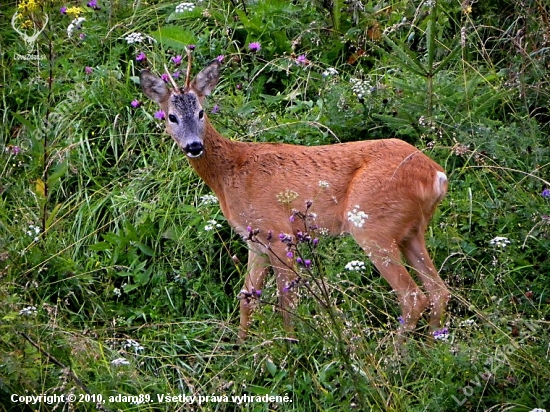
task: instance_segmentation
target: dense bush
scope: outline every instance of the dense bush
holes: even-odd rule
[[[0,9],[0,119],[0,410],[23,410],[19,395],[75,395],[86,402],[70,405],[44,399],[26,410],[188,410],[186,402],[165,402],[159,395],[228,396],[193,404],[193,410],[388,410],[392,411],[515,410],[550,408],[550,259],[550,150],[549,146],[550,9],[544,1],[393,1],[199,1],[178,4],[161,1],[102,1],[18,0]],[[235,349],[238,296],[246,266],[246,247],[229,227],[209,189],[196,176],[155,115],[157,108],[140,93],[138,75],[145,66],[161,74],[166,68],[181,81],[186,72],[185,48],[194,45],[194,72],[216,57],[224,62],[221,82],[207,102],[208,115],[218,130],[231,139],[313,145],[396,136],[415,145],[446,168],[450,189],[427,233],[430,253],[452,291],[446,333],[434,342],[425,342],[423,326],[400,351],[394,347],[398,310],[395,297],[350,238],[322,239],[318,247],[301,245],[298,252],[315,263],[302,273],[314,287],[299,287],[302,301],[297,311],[297,345],[289,344],[275,308],[276,294],[273,279],[264,288],[249,341]],[[287,400],[235,403],[230,396],[287,395]]]

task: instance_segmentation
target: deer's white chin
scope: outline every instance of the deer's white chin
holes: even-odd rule
[[[197,154],[193,154],[189,152],[188,152],[185,154],[189,157],[187,158],[198,158],[202,156],[204,152],[202,150],[201,152]]]

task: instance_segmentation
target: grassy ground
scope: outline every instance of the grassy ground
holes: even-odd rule
[[[0,410],[279,411],[337,411],[360,410],[403,411],[528,411],[550,407],[550,176],[549,129],[550,10],[545,2],[396,1],[392,2],[197,1],[186,6],[166,2],[22,0],[9,2],[0,12]],[[450,190],[427,231],[427,241],[434,261],[452,291],[444,338],[431,342],[425,339],[425,320],[400,352],[395,349],[398,309],[395,297],[350,238],[322,239],[317,249],[302,251],[317,262],[310,276],[327,286],[322,298],[300,287],[301,302],[296,314],[296,345],[288,342],[275,306],[276,294],[273,278],[264,288],[248,342],[236,349],[238,293],[242,286],[247,251],[241,240],[230,229],[209,189],[198,179],[155,115],[156,107],[141,94],[137,78],[141,68],[184,73],[186,61],[177,58],[189,44],[195,45],[195,73],[210,60],[223,55],[222,80],[206,104],[212,123],[228,138],[246,141],[275,141],[309,145],[395,136],[412,143],[446,168]],[[366,263],[351,270],[352,260]]]

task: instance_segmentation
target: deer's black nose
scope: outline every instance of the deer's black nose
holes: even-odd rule
[[[196,141],[186,145],[184,150],[186,154],[190,157],[196,157],[200,156],[203,152],[204,147],[202,143],[200,142],[196,142]]]

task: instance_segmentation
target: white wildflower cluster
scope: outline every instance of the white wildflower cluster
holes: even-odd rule
[[[203,205],[209,205],[216,204],[218,203],[218,199],[215,195],[207,194],[200,197],[201,202],[200,203],[201,207]]]
[[[77,18],[76,18],[71,22],[67,28],[67,31],[68,37],[72,37],[73,33],[75,29],[80,29],[82,24],[86,19],[83,17],[79,17]]]
[[[348,212],[348,220],[352,222],[355,226],[361,228],[368,217],[368,215],[364,212],[360,210],[360,206],[359,205],[355,205],[354,209],[352,211]]]
[[[546,412],[546,409],[539,408],[535,408],[530,411],[531,412]]]
[[[322,72],[322,76],[326,78],[327,77],[331,76],[335,76],[339,74],[337,70],[335,68],[331,67],[328,68]]]
[[[121,295],[121,290],[118,288],[114,288],[113,293],[115,296],[120,297]]]
[[[33,239],[36,243],[39,239],[39,235],[41,231],[40,227],[33,225],[29,225],[29,227],[27,231],[26,232],[27,235],[33,237]]]
[[[149,36],[143,34],[139,32],[135,32],[130,34],[124,38],[128,44],[141,43],[145,40],[146,40],[150,43],[156,43],[156,40]]]
[[[127,339],[123,346],[125,348],[134,348],[135,352],[136,352],[144,350],[144,347],[141,345],[136,341],[132,339]]]
[[[138,32],[136,32],[128,35],[125,39],[127,42],[127,44],[141,43],[144,39],[145,38],[143,34]]]
[[[364,80],[357,78],[351,78],[350,81],[352,93],[360,99],[364,98],[365,96],[369,95],[376,89],[372,86],[368,80]]]
[[[497,236],[489,241],[490,245],[491,245],[503,248],[507,246],[507,245],[511,243],[509,239],[505,237]]]
[[[477,326],[477,325],[474,319],[466,319],[468,320],[461,321],[459,324],[460,327],[470,327]]]
[[[321,236],[329,236],[330,234],[330,230],[327,228],[321,227],[317,229],[316,228],[316,233]]]
[[[320,180],[318,183],[319,187],[323,189],[325,189],[329,187],[330,186],[329,182],[324,180]]]
[[[19,311],[19,315],[22,316],[29,316],[34,315],[38,312],[37,311],[35,306],[28,306]]]
[[[111,365],[112,364],[116,366],[123,365],[129,365],[130,363],[129,361],[124,358],[118,358],[111,361]]]
[[[212,220],[208,220],[207,223],[204,228],[205,231],[211,231],[215,229],[216,228],[221,228],[222,226],[221,224],[217,223],[217,221],[213,219]]]
[[[349,262],[345,265],[345,269],[349,271],[364,271],[365,269],[365,263],[362,261],[354,260]]]
[[[175,11],[177,13],[182,13],[187,11],[189,12],[194,10],[195,6],[195,4],[189,2],[185,2],[176,6]]]

